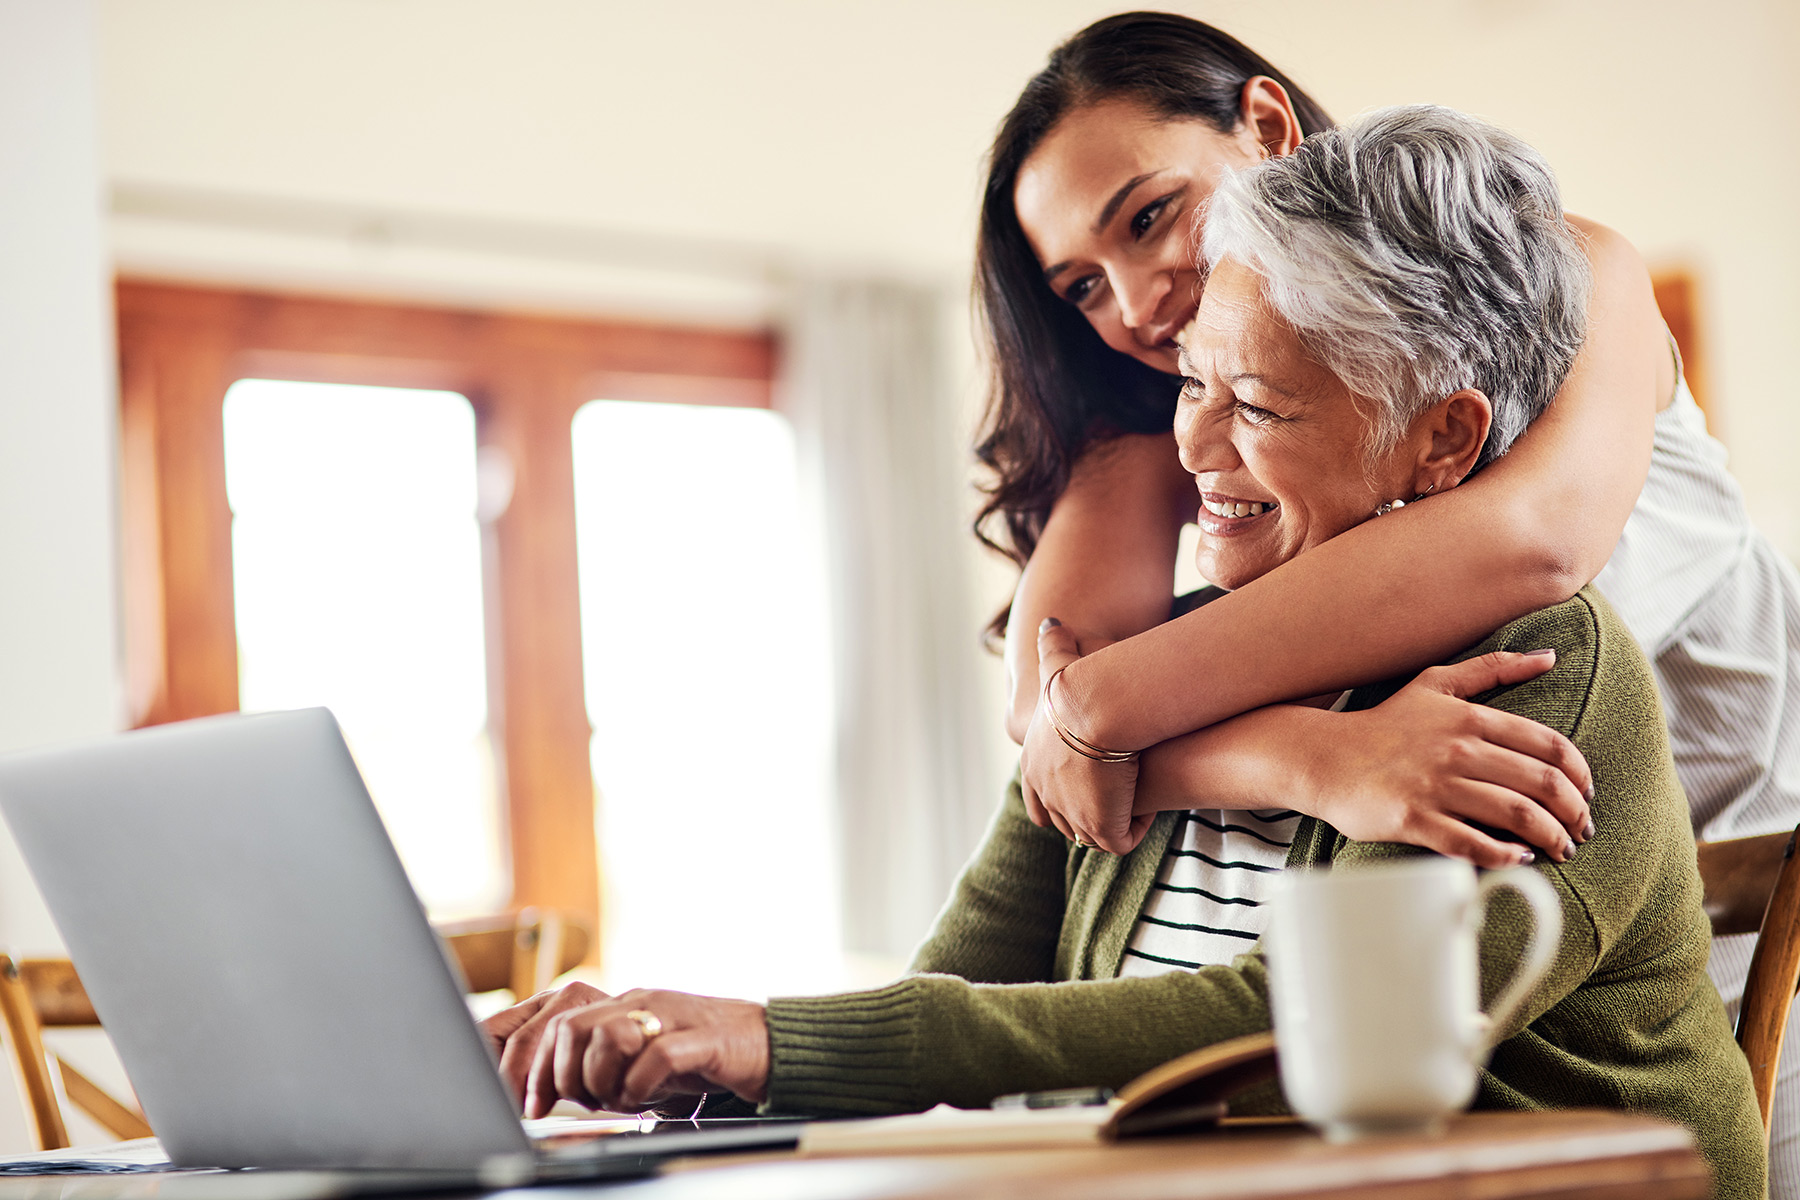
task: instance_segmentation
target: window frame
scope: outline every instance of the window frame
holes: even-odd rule
[[[466,395],[476,414],[478,446],[502,450],[513,468],[512,498],[503,511],[482,521],[482,547],[490,724],[497,755],[514,908],[545,907],[578,914],[599,930],[600,882],[580,629],[571,422],[583,403],[602,398],[770,408],[777,347],[772,333],[447,308],[121,278],[116,285],[120,379],[121,547],[128,719],[132,728],[233,711],[239,704],[230,512],[226,496],[222,415],[225,392],[238,379],[257,378],[450,390]]]
[[[1706,370],[1708,363],[1704,350],[1702,332],[1700,286],[1695,272],[1684,267],[1670,267],[1651,273],[1655,302],[1680,352],[1684,376],[1696,401],[1706,418],[1709,430],[1718,435],[1718,425],[1710,405],[1711,393]]]

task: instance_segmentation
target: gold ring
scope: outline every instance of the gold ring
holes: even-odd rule
[[[1098,848],[1098,843],[1086,840],[1078,836],[1075,840],[1077,845],[1082,848],[1091,849]]]
[[[636,1009],[628,1011],[625,1016],[638,1025],[646,1042],[653,1040],[662,1034],[664,1030],[663,1023],[657,1015],[647,1010]]]

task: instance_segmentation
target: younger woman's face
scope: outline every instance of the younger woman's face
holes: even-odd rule
[[[1138,101],[1112,98],[1069,113],[1051,131],[1021,166],[1013,196],[1020,223],[1054,292],[1080,309],[1108,346],[1168,374],[1180,373],[1175,336],[1195,317],[1202,287],[1197,261],[1195,209],[1207,199],[1224,173],[1258,161],[1264,150],[1247,123],[1233,134],[1222,134],[1201,119],[1163,119]]]

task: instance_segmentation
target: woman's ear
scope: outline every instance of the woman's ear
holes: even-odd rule
[[[1240,98],[1240,111],[1245,128],[1263,149],[1266,156],[1277,157],[1291,153],[1300,143],[1304,135],[1290,98],[1282,84],[1270,77],[1258,75],[1251,78],[1244,84]]]
[[[1417,450],[1414,486],[1415,494],[1441,493],[1455,487],[1475,468],[1492,423],[1491,401],[1481,391],[1467,387],[1447,396],[1420,416],[1414,426]]]

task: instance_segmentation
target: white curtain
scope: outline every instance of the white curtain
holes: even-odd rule
[[[903,958],[924,934],[995,804],[981,721],[998,719],[978,702],[978,623],[968,580],[968,459],[945,342],[949,299],[939,292],[888,282],[811,280],[793,287],[785,342],[782,405],[796,425],[804,477],[822,515],[832,607],[837,719],[836,772],[847,949],[854,952]]]

